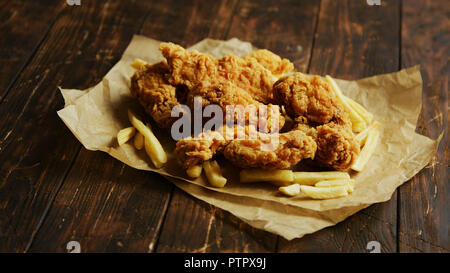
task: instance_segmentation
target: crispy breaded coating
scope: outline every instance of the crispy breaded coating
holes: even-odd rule
[[[287,113],[295,118],[304,117],[310,122],[321,124],[325,124],[333,121],[342,124],[350,124],[347,112],[339,101],[329,85],[318,76],[310,76],[297,72],[293,74],[282,78],[274,84],[273,91],[274,100],[277,104],[284,105]]]
[[[202,133],[196,137],[188,137],[180,140],[176,143],[175,154],[179,162],[185,170],[191,167],[202,163],[212,158],[216,153],[224,148],[229,142],[220,131],[209,131]]]
[[[315,127],[312,126],[307,123],[305,118],[296,118],[296,123],[295,130],[299,130],[312,137],[317,144],[317,150],[315,158],[313,162],[322,167],[328,167],[339,171],[348,169],[356,159],[360,151],[360,147],[350,126],[339,124],[332,122]]]
[[[225,123],[227,117],[233,124],[248,125],[252,121],[260,128],[261,132],[273,132],[278,131],[283,127],[285,119],[281,113],[279,107],[271,108],[273,105],[265,105],[253,99],[250,94],[240,88],[229,82],[216,82],[211,85],[200,84],[188,93],[186,101],[188,106],[193,110],[194,102],[194,98],[198,96],[202,98],[202,106],[204,107],[211,104],[220,106],[224,114],[223,119]],[[233,116],[227,115],[228,111],[232,111],[234,106],[238,106],[243,108],[243,110],[247,110],[242,120],[245,124],[238,123],[239,114],[234,114]],[[277,126],[273,126],[271,122],[278,122]],[[244,108],[249,107],[248,110]]]
[[[339,171],[345,170],[351,167],[360,151],[360,147],[358,143],[355,139],[351,127],[337,124],[332,122],[324,125],[319,126],[314,129],[309,131],[317,143],[317,150],[315,160],[319,165],[329,167]]]
[[[218,59],[216,59],[209,55],[201,53],[195,50],[188,52],[181,46],[171,43],[161,43],[160,49],[164,57],[166,58],[170,68],[170,75],[168,79],[171,84],[176,85],[180,84],[185,85],[192,91],[198,84],[209,85],[214,85],[227,81],[242,89],[242,91],[250,94],[253,99],[263,103],[269,103],[272,98],[272,89],[275,78],[270,71],[263,66],[254,58],[250,58],[244,59],[230,54]]]
[[[226,105],[241,105],[244,107],[250,105],[257,105],[261,103],[253,99],[251,95],[240,88],[229,82],[223,81],[224,82],[201,83],[192,88],[192,90],[187,94],[187,98],[186,102],[188,106],[192,109],[194,100],[194,97],[199,96],[202,98],[202,106],[206,106],[212,104],[220,106],[225,113]]]
[[[177,119],[171,117],[171,111],[173,107],[179,104],[177,97],[177,87],[172,85],[165,79],[164,74],[169,72],[167,64],[168,63],[162,62],[152,65],[146,65],[135,72],[131,79],[131,86],[130,90],[132,95],[137,98],[140,103],[159,126],[163,128],[168,128]]]
[[[215,154],[222,153],[223,149],[231,142],[235,140],[251,140],[262,139],[261,135],[268,137],[270,135],[266,133],[260,133],[255,126],[247,125],[243,126],[239,125],[234,125],[230,127],[224,125],[216,130],[209,130],[200,134],[196,137],[189,137],[179,140],[176,144],[175,153],[181,165],[186,169],[202,163],[207,160],[211,159]]]
[[[273,75],[278,76],[290,72],[294,69],[294,65],[287,59],[283,59],[279,56],[270,51],[265,49],[254,51],[254,52],[244,57],[244,59],[255,58],[257,62],[267,69],[271,71]]]
[[[314,158],[317,147],[315,141],[300,130],[295,130],[285,133],[277,134],[279,141],[273,150],[261,148],[267,142],[260,138],[252,140],[233,140],[226,146],[223,153],[225,157],[235,165],[242,168],[252,168],[275,169],[285,169],[297,164],[300,160],[307,158]]]

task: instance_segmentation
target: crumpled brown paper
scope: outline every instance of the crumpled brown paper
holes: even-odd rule
[[[126,110],[130,108],[145,117],[143,110],[129,92],[130,78],[135,71],[130,65],[136,57],[153,64],[163,59],[159,51],[159,41],[140,36],[135,36],[124,53],[122,58],[107,74],[99,84],[86,90],[60,89],[65,101],[65,107],[57,113],[71,131],[87,149],[104,151],[128,165],[138,169],[154,171],[165,176],[180,188],[198,198],[230,212],[251,225],[280,235],[287,239],[298,238],[339,222],[358,211],[374,203],[389,200],[397,187],[408,180],[429,163],[436,151],[438,142],[415,133],[416,124],[421,109],[422,83],[419,66],[417,66],[394,73],[376,76],[354,81],[336,80],[344,93],[360,103],[369,110],[382,125],[380,129],[381,135],[377,150],[361,173],[354,173],[355,189],[353,193],[343,198],[324,200],[313,200],[303,196],[295,197],[285,197],[278,193],[277,188],[268,184],[241,184],[230,162],[219,159],[225,176],[229,179],[225,188],[211,188],[203,176],[195,180],[191,180],[178,165],[173,155],[174,143],[167,131],[155,129],[155,133],[168,154],[168,162],[162,169],[155,169],[144,151],[137,151],[132,144],[125,144],[119,147],[116,140],[117,132],[121,129],[130,126]],[[243,57],[254,50],[251,44],[234,38],[227,41],[206,39],[191,47],[217,57],[230,53]]]

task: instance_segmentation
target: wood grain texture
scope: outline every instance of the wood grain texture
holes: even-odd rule
[[[284,57],[288,57],[295,61],[298,70],[305,67],[308,61],[314,30],[314,22],[317,16],[318,4],[310,1],[282,1],[276,2],[262,1],[239,1],[238,6],[226,8],[222,4],[218,9],[222,20],[216,20],[213,13],[211,17],[211,28],[209,32],[196,30],[206,37],[221,39],[228,39],[234,37],[250,42],[258,47],[270,49]],[[158,245],[157,252],[271,252],[275,251],[277,236],[264,231],[257,230],[242,222],[232,215],[210,205],[201,202],[183,193],[180,189],[175,189],[166,217]],[[228,28],[223,24],[225,17],[225,11],[229,12],[229,19],[231,23]],[[298,36],[298,25],[304,26],[302,34]],[[207,22],[203,20],[194,19],[201,26]],[[283,30],[283,41],[279,41],[279,33]],[[197,29],[196,24],[190,22],[190,27]],[[186,41],[193,41],[196,39],[188,39]],[[187,31],[188,34],[194,31]]]
[[[368,6],[365,1],[342,0],[218,1],[195,0],[143,1],[82,1],[82,6],[67,6],[65,1],[18,1],[3,1],[0,5],[0,64],[2,68],[0,79],[0,204],[0,252],[66,252],[66,243],[71,240],[79,241],[83,252],[367,252],[367,241],[380,241],[382,252],[449,252],[447,202],[449,149],[448,132],[448,62],[450,38],[449,7],[442,1],[411,0],[381,1],[382,6]],[[175,187],[159,175],[132,169],[103,153],[84,150],[55,113],[64,106],[56,86],[84,89],[97,83],[119,59],[134,33],[187,46],[207,37],[219,39],[237,38],[251,42],[257,47],[269,49],[293,61],[298,71],[350,79],[396,71],[400,68],[420,64],[424,81],[423,107],[417,131],[432,138],[437,138],[441,132],[445,133],[433,162],[406,184],[387,202],[371,206],[337,225],[289,242],[270,233],[250,227],[229,213],[194,198]]]
[[[166,217],[156,251],[161,252],[169,253],[180,252],[200,253],[209,252],[217,253],[220,252],[272,252],[275,248],[276,240],[276,236],[249,226],[231,214],[195,198],[176,188],[174,191]]]
[[[36,49],[44,38],[48,30],[57,16],[63,9],[66,6],[64,1],[28,1],[21,0],[17,1],[4,1],[0,8],[0,34],[0,66],[2,69],[0,76],[0,103],[9,90],[12,83],[16,80],[22,69],[33,55]]]
[[[335,77],[354,80],[375,74],[392,72],[398,70],[399,64],[399,39],[398,35],[400,24],[398,1],[382,1],[382,6],[368,6],[365,1],[341,0],[337,1],[325,0],[321,2],[319,20],[312,53],[311,63],[308,72],[312,74],[324,75],[329,74]],[[283,252],[368,252],[366,246],[369,241],[380,241],[382,252],[396,252],[397,205],[396,192],[389,202],[373,205],[350,217],[345,221],[334,226],[290,242],[280,238],[278,251]]]
[[[319,8],[319,1],[300,1],[285,0],[281,1],[241,1],[237,8],[227,37],[238,37],[239,39],[251,42],[255,47],[268,49],[293,62],[297,71],[305,72],[309,63],[312,44]]]
[[[98,1],[94,3],[88,1],[82,6],[75,6],[65,9],[50,31],[33,58],[21,74],[0,106],[0,159],[2,163],[0,167],[0,252],[21,252],[25,251],[38,226],[40,221],[54,198],[74,159],[80,148],[79,143],[57,116],[56,111],[63,107],[63,100],[56,87],[61,85],[79,88],[86,88],[98,82],[104,74],[118,59],[140,24],[144,17],[143,9],[140,5],[141,1],[129,2],[122,4],[118,2]]]
[[[408,67],[420,63],[423,80],[423,105],[417,128],[418,133],[428,136],[435,140],[441,133],[445,133],[435,157],[430,164],[409,182],[400,188],[399,227],[399,251],[404,252],[450,252],[448,201],[450,196],[448,187],[449,177],[449,149],[448,130],[449,126],[448,113],[448,95],[450,39],[450,6],[438,1],[413,0],[415,1],[404,1],[402,8],[402,43],[401,53],[402,67]]]
[[[72,240],[80,242],[82,252],[143,252],[152,251],[168,202],[171,186],[168,181],[163,181],[159,175],[149,172],[135,170],[101,152],[93,152],[82,149],[69,173],[31,247],[30,252],[66,252],[66,244]]]

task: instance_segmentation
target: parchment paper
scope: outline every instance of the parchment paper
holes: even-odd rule
[[[118,146],[116,139],[117,131],[130,125],[126,114],[129,107],[150,121],[136,100],[131,97],[129,90],[131,76],[135,71],[130,65],[136,57],[153,64],[163,59],[158,49],[159,41],[135,35],[119,62],[111,69],[99,84],[86,90],[60,89],[65,101],[65,107],[57,113],[86,149],[103,151],[134,168],[152,171],[162,174],[180,188],[200,199],[230,212],[253,226],[278,234],[288,239],[296,238],[334,224],[340,221],[371,204],[388,200],[397,187],[411,178],[431,161],[439,143],[414,132],[421,107],[422,81],[418,65],[395,73],[375,76],[355,81],[336,80],[344,93],[366,107],[382,124],[380,141],[375,154],[362,172],[352,174],[355,180],[355,191],[347,197],[327,200],[312,200],[303,196],[287,198],[279,194],[276,187],[265,183],[247,184],[240,183],[234,167],[223,158],[218,159],[228,180],[225,188],[210,188],[204,176],[192,181],[180,167],[173,155],[175,144],[169,133],[163,130],[153,130],[168,154],[168,162],[162,169],[155,169],[144,151],[137,151],[131,143]],[[244,56],[256,49],[250,44],[234,38],[227,41],[221,41],[206,39],[190,47],[217,57],[230,53],[240,56]]]

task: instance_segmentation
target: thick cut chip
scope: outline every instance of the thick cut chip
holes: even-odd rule
[[[354,186],[354,180],[352,179],[345,179],[341,180],[328,180],[317,182],[315,185],[315,187],[324,188],[330,187],[343,186],[347,187],[347,189],[348,193],[349,193],[353,192]]]
[[[352,99],[348,97],[344,96],[345,101],[349,104],[350,107],[364,119],[367,125],[371,124],[373,120],[374,117],[373,114],[368,111],[361,105]]]
[[[206,161],[203,163],[203,167],[205,171],[205,174],[211,186],[216,187],[220,187],[220,188],[224,187],[227,181],[227,179],[222,175],[220,167],[216,160],[212,160],[214,161]]]
[[[117,139],[119,146],[120,146],[129,141],[134,135],[136,131],[137,130],[133,127],[127,127],[129,128],[125,128],[119,131],[117,135]]]
[[[138,131],[134,138],[134,145],[137,150],[141,150],[144,146],[144,136],[139,132]]]
[[[327,187],[322,188],[304,185],[300,185],[301,192],[307,196],[314,199],[329,199],[333,198],[344,197],[348,195],[348,191],[347,186],[343,186]]]
[[[290,170],[273,170],[251,169],[243,169],[240,173],[240,182],[246,183],[249,182],[270,182],[276,185],[280,186],[284,186],[292,184],[294,179],[293,172]]]
[[[279,191],[288,196],[295,196],[299,194],[300,194],[300,185],[298,184],[291,184],[293,185],[279,187]]]
[[[156,137],[148,126],[144,125],[144,123],[135,116],[134,113],[129,110],[128,113],[129,119],[132,125],[144,136],[145,140],[144,142],[145,150],[152,162],[156,168],[161,168],[167,161],[167,155],[158,139]]]
[[[359,172],[362,171],[364,167],[374,152],[378,142],[379,136],[380,134],[378,129],[377,128],[373,128],[373,129],[369,131],[366,141],[358,157],[355,162],[351,167],[351,169]]]
[[[309,185],[311,186],[316,184],[317,182],[325,180],[333,180],[350,179],[350,175],[346,172],[330,171],[326,172],[294,172],[294,183],[302,185]]]
[[[194,165],[186,170],[187,175],[192,178],[196,178],[200,176],[203,168],[202,165]]]

